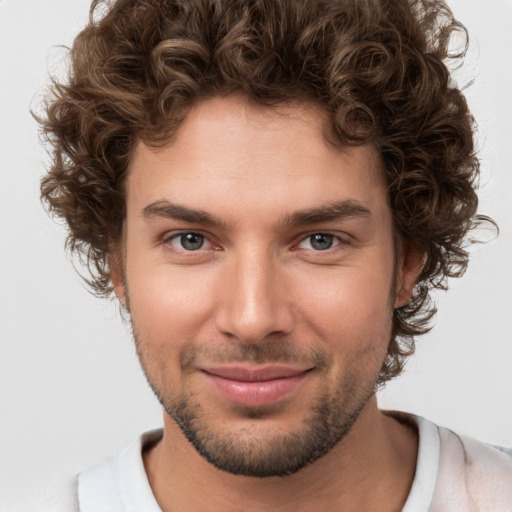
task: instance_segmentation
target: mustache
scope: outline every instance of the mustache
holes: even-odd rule
[[[258,364],[273,363],[307,365],[320,369],[326,369],[331,365],[332,356],[318,347],[300,347],[295,343],[289,341],[277,340],[254,344],[245,344],[234,340],[227,341],[222,345],[192,345],[185,348],[180,354],[180,367],[184,371],[196,368],[205,362],[218,364],[233,363],[243,363]]]

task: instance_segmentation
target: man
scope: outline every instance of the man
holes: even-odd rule
[[[379,511],[510,510],[512,506],[512,464],[509,453],[458,436],[412,415],[378,411],[375,389],[401,372],[405,358],[413,352],[413,338],[427,331],[434,311],[429,293],[465,271],[468,258],[465,248],[471,228],[488,220],[476,215],[478,164],[473,147],[473,122],[461,92],[452,84],[445,63],[450,35],[460,28],[443,2],[368,1],[298,2],[124,1],[94,2],[91,23],[75,40],[68,83],[55,84],[42,124],[54,150],[53,164],[41,187],[51,211],[67,220],[70,247],[87,258],[90,285],[101,296],[114,291],[130,318],[141,366],[164,409],[164,430],[143,435],[119,455],[79,475],[60,505],[82,511],[117,510],[330,510]]]

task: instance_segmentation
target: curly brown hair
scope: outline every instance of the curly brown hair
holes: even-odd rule
[[[445,289],[447,278],[461,276],[468,264],[468,231],[485,218],[476,215],[479,166],[473,142],[474,123],[461,90],[453,83],[446,61],[463,57],[467,44],[455,56],[448,53],[453,34],[462,34],[466,43],[466,31],[441,0],[93,0],[88,26],[76,38],[70,52],[69,76],[65,82],[53,81],[39,120],[52,149],[52,165],[42,182],[42,197],[50,212],[66,220],[69,230],[67,245],[89,268],[86,280],[96,294],[106,296],[112,292],[108,256],[119,248],[125,211],[124,183],[130,158],[138,139],[155,146],[170,141],[193,104],[204,98],[241,93],[256,105],[272,106],[292,100],[315,102],[329,113],[328,139],[338,145],[374,144],[383,158],[397,235],[410,240],[426,257],[410,304],[394,310],[392,337],[380,376],[381,383],[401,373],[406,356],[414,352],[414,336],[427,332],[436,308],[429,295],[433,289]]]

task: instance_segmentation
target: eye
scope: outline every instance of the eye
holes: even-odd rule
[[[205,236],[197,233],[191,232],[184,233],[179,233],[173,236],[169,239],[169,243],[175,248],[179,250],[192,251],[196,251],[204,247],[207,242]]]
[[[310,235],[300,242],[297,248],[304,249],[312,249],[316,251],[324,251],[329,249],[339,244],[341,240],[337,236],[327,233],[316,233],[311,235]]]

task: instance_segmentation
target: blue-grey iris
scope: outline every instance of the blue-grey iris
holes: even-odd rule
[[[318,233],[310,236],[310,242],[312,247],[317,250],[326,250],[332,247],[333,243],[333,235],[322,233]]]
[[[203,246],[204,242],[204,236],[194,233],[187,233],[180,236],[180,242],[183,248],[190,251],[198,250]]]

